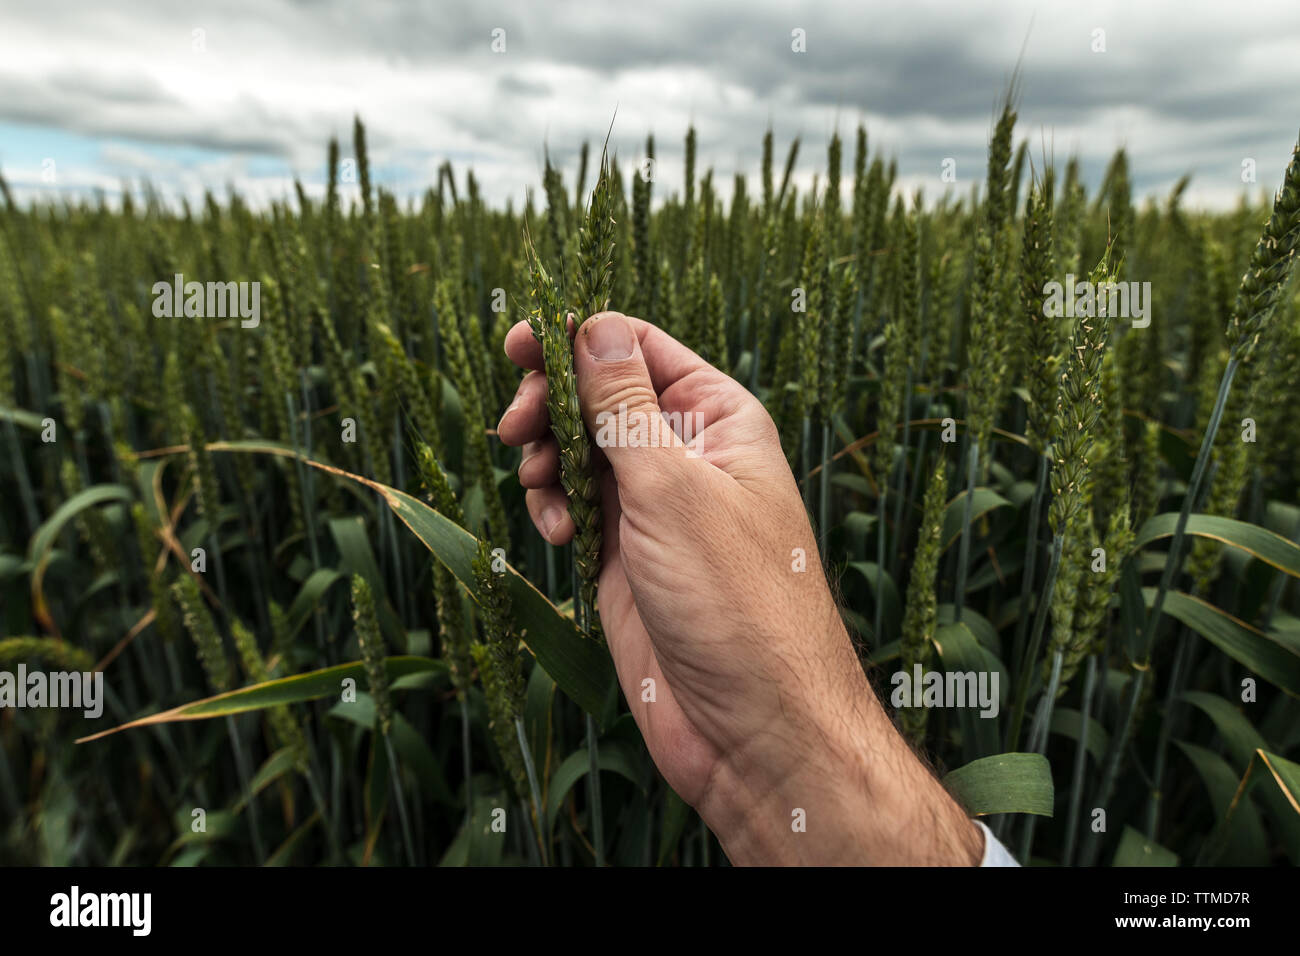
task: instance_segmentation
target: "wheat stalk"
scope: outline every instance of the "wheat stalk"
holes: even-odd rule
[[[531,306],[527,318],[534,337],[541,343],[547,377],[547,404],[552,430],[559,447],[561,483],[568,497],[570,514],[575,524],[575,560],[580,578],[577,608],[579,624],[585,634],[599,635],[598,619],[595,614],[602,537],[599,488],[592,457],[592,442],[582,419],[573,367],[572,349],[567,330],[567,312],[562,307],[558,291],[530,243],[529,250],[531,273]]]
[[[927,665],[930,659],[937,620],[936,578],[941,550],[941,535],[947,488],[946,460],[939,454],[927,486],[915,557],[908,584],[906,608],[902,625],[901,646],[903,671],[911,676],[916,664]],[[923,741],[928,714],[927,708],[907,707],[900,713],[904,731],[913,744],[919,746]]]

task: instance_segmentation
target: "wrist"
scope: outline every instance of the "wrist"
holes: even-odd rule
[[[779,744],[756,739],[754,744],[719,761],[698,810],[734,865],[824,865],[865,863],[870,841],[867,818],[870,811],[860,770],[838,753],[838,747],[812,743],[813,733],[793,730],[789,739]]]
[[[899,735],[853,658],[854,676],[840,692],[808,695],[799,703],[783,699],[779,719],[752,735],[745,746],[723,756],[715,766],[698,809],[707,824],[719,838],[730,860],[737,865],[979,865],[985,844],[980,831]]]

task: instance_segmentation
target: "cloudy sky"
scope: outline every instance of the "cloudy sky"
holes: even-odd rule
[[[1020,138],[1029,138],[1032,157],[1079,155],[1093,188],[1116,146],[1128,148],[1138,192],[1164,192],[1182,173],[1193,173],[1190,201],[1215,208],[1235,203],[1242,192],[1242,160],[1256,160],[1259,190],[1272,192],[1300,128],[1300,5],[1293,0],[1244,4],[975,0],[788,4],[761,0],[658,0],[648,3],[343,0],[217,0],[193,4],[145,0],[0,2],[0,168],[22,198],[103,189],[111,195],[147,179],[170,198],[233,186],[259,201],[287,194],[296,175],[313,194],[324,192],[326,143],[333,134],[347,142],[354,113],[367,122],[376,181],[405,196],[421,192],[448,158],[460,174],[471,164],[489,200],[519,202],[540,180],[544,143],[573,180],[579,143],[602,140],[613,118],[611,144],[625,164],[641,157],[647,131],[657,136],[659,192],[681,187],[683,133],[692,121],[698,130],[701,170],[711,165],[723,184],[740,170],[756,185],[762,133],[771,124],[781,155],[792,136],[803,138],[799,178],[806,183],[824,162],[826,140],[836,128],[849,140],[862,121],[873,145],[898,158],[901,187],[941,193],[940,165],[951,156],[962,192],[983,177],[985,146],[997,106],[1019,61]],[[805,51],[795,52],[794,31],[803,31]]]

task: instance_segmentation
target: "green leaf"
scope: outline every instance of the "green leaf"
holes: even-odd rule
[[[322,568],[314,571],[303,583],[286,614],[288,633],[285,640],[291,641],[298,633],[332,586],[340,580],[346,580],[341,573],[333,569]]]
[[[32,568],[31,562],[15,554],[0,554],[0,583],[12,577],[16,577],[26,573]]]
[[[404,652],[408,651],[404,629],[388,598],[386,586],[371,547],[364,520],[359,515],[329,519],[329,529],[342,558],[341,572],[350,579],[353,574],[361,575],[370,584],[376,603],[376,610],[386,639],[394,644]]]
[[[1148,840],[1138,831],[1127,825],[1125,825],[1112,865],[1116,867],[1178,867],[1179,859],[1177,854],[1158,844]]]
[[[1053,710],[1051,725],[1051,732],[1063,735],[1072,740],[1079,741],[1082,715],[1079,710],[1058,707]],[[1097,765],[1101,766],[1109,746],[1109,736],[1104,726],[1094,718],[1089,717],[1088,728],[1087,751]]]
[[[36,566],[31,578],[31,591],[34,610],[38,617],[48,624],[48,617],[43,594],[43,580],[53,545],[66,525],[82,512],[92,507],[106,503],[130,501],[133,493],[126,486],[105,484],[87,488],[69,498],[34,533],[29,546],[28,558]]]
[[[1189,515],[1185,533],[1218,541],[1243,551],[1263,562],[1292,576],[1300,577],[1300,547],[1286,538],[1262,527],[1235,519],[1204,514]],[[1134,543],[1134,548],[1139,549],[1156,540],[1173,536],[1179,515],[1171,512],[1152,517],[1141,528]]]
[[[8,420],[15,424],[39,433],[42,429],[43,417],[38,414],[24,410],[0,406],[0,420]]]
[[[1121,571],[1118,591],[1119,595],[1119,623],[1128,657],[1135,661],[1144,659],[1145,655],[1141,637],[1143,631],[1146,614],[1145,600],[1136,566],[1137,562],[1125,560]]]
[[[1202,854],[1211,861],[1224,854],[1237,829],[1236,818],[1243,813],[1249,814],[1251,792],[1264,780],[1273,785],[1266,785],[1265,800],[1278,799],[1285,815],[1289,812],[1289,818],[1300,818],[1300,765],[1260,748],[1254,754],[1221,821],[1207,841]]]
[[[978,565],[978,569],[969,576],[966,587],[966,594],[974,594],[988,587],[1005,584],[1007,580],[1020,572],[1023,566],[1023,555],[1017,541],[1017,547],[1009,554],[1004,554],[1001,548],[996,553],[996,560],[987,560]]]
[[[367,771],[364,783],[365,851],[363,860],[368,864],[372,859],[391,796],[388,750],[379,734],[370,734],[369,739],[369,752],[367,760]]]
[[[968,749],[966,756],[986,757],[995,754],[999,747],[999,723],[997,716],[1007,699],[1010,683],[1002,663],[978,641],[973,632],[964,620],[958,624],[940,625],[932,639],[945,672],[964,672],[976,674],[977,688],[979,675],[987,673],[989,681],[997,677],[997,709],[992,716],[984,716],[977,700],[966,700],[963,706],[955,709],[974,746]]]
[[[78,739],[76,743],[83,743],[133,728],[182,721],[198,720],[259,710],[278,705],[299,703],[342,694],[342,680],[352,678],[360,687],[367,686],[364,664],[359,661],[273,680],[217,695],[138,719],[104,731]],[[384,661],[390,682],[408,674],[428,671],[445,671],[446,663],[435,659],[412,657],[388,657]]]
[[[582,636],[571,619],[562,615],[528,580],[507,564],[507,579],[516,619],[521,626],[523,641],[561,689],[584,710],[599,720],[606,689],[613,678],[612,662],[603,646]],[[477,592],[471,564],[477,552],[477,539],[421,501],[394,488],[305,457],[303,463],[328,473],[360,483],[380,493],[392,511],[474,596]],[[286,457],[298,457],[292,449],[272,443],[257,441],[211,443],[208,447],[213,451],[271,454]]]
[[[1300,815],[1300,765],[1274,754],[1261,749],[1256,752],[1239,788],[1235,800],[1239,801],[1262,779],[1266,777],[1271,780],[1295,814]]]
[[[841,522],[847,536],[852,545],[851,554],[865,561],[867,554],[867,536],[874,528],[878,517],[864,512],[855,510],[848,513]]]
[[[365,578],[376,593],[384,593],[384,581],[373,552],[363,518],[359,516],[346,516],[329,519],[329,530],[342,559],[340,570],[347,575],[358,574]]]
[[[188,847],[178,854],[168,863],[169,867],[185,868],[199,866],[209,854],[212,848],[212,844],[202,844]]]
[[[1300,696],[1300,654],[1285,644],[1200,599],[1179,591],[1169,591],[1165,597],[1164,611],[1204,637],[1229,656],[1293,696]],[[1153,601],[1156,588],[1143,588],[1144,601],[1148,607]]]
[[[966,493],[964,490],[947,505],[943,518],[941,542],[945,552],[960,536],[965,515],[965,505]],[[1011,507],[1011,502],[989,488],[977,487],[974,492],[972,507],[972,525],[982,516],[997,508]]]
[[[990,621],[982,615],[968,607],[964,607],[961,622],[968,627],[980,644],[996,656],[1001,656],[1001,640],[996,629]],[[950,603],[941,603],[937,609],[937,623],[941,625],[952,623],[955,611],[954,605]]]
[[[295,769],[295,754],[292,748],[285,747],[272,754],[259,769],[250,782],[249,789],[252,795],[258,794],[281,777]],[[241,813],[247,804],[246,795],[241,792],[240,798],[232,808],[233,813]]]
[[[320,814],[318,810],[312,813],[299,827],[294,830],[279,847],[274,850],[264,863],[264,867],[284,867],[290,865],[295,851],[309,831],[320,822]]]
[[[529,676],[525,693],[524,720],[529,745],[540,768],[549,765],[549,750],[552,733],[553,702],[555,697],[556,685],[540,664],[536,664]],[[545,792],[546,784],[544,780],[541,786]]]
[[[180,834],[167,850],[165,856],[169,856],[182,847],[194,844],[210,843],[233,838],[241,829],[234,812],[223,810],[207,812],[203,815],[204,829],[196,832],[193,827],[197,818],[193,813],[193,808],[184,807],[177,810],[173,819]]]
[[[494,809],[505,806],[503,801],[490,795],[479,795],[476,789],[473,811],[460,829],[439,863],[442,867],[491,866],[499,864],[504,854],[506,832],[493,832],[492,826]]]
[[[869,654],[869,659],[873,664],[880,665],[901,657],[901,640],[896,640],[877,648],[877,649]]]
[[[448,806],[456,806],[459,802],[450,789],[440,765],[425,740],[403,714],[395,711],[392,716],[390,737],[402,768],[413,773],[423,790],[436,800]],[[330,709],[329,716],[347,720],[375,732],[375,708],[371,694],[358,691],[356,702],[340,702]]]
[[[1256,807],[1246,798],[1242,803],[1232,822],[1230,834],[1223,848],[1223,856],[1205,861],[1213,864],[1242,865],[1261,865],[1267,862],[1266,838]],[[1221,756],[1203,747],[1183,741],[1174,742],[1193,765],[1208,791],[1216,817],[1226,818],[1238,787],[1238,775]]]
[[[882,628],[888,633],[896,633],[901,625],[901,601],[896,584],[888,573],[881,575],[876,562],[849,562],[848,567],[862,575],[872,589],[873,595],[879,595],[883,602],[882,619]],[[873,643],[878,643],[881,635],[876,635]],[[883,595],[880,584],[883,579]]]
[[[551,777],[547,805],[547,819],[552,832],[569,791],[585,776],[589,773],[590,763],[587,749],[585,747],[568,756]],[[603,739],[598,741],[596,749],[601,772],[614,772],[622,776],[635,785],[639,786],[635,761],[624,745],[617,741]]]
[[[83,511],[91,507],[108,502],[129,501],[133,495],[127,486],[105,484],[87,488],[69,498],[37,529],[30,542],[28,556],[31,561],[38,561],[51,547],[65,525]]]
[[[1284,796],[1295,813],[1300,816],[1300,764],[1291,761],[1271,753],[1259,751],[1256,758],[1263,768],[1267,769],[1278,789]]]
[[[1183,700],[1194,705],[1210,717],[1223,740],[1233,760],[1238,766],[1238,773],[1244,772],[1258,749],[1269,749],[1266,741],[1240,710],[1218,695],[1201,691],[1186,691],[1180,696]]]
[[[832,486],[844,488],[848,490],[873,499],[876,493],[870,482],[863,475],[845,472],[833,474],[830,480]]]
[[[947,774],[943,779],[944,785],[969,815],[978,816],[1002,813],[1029,813],[1049,817],[1053,815],[1054,792],[1050,766],[1044,755],[1010,752],[978,759]]]

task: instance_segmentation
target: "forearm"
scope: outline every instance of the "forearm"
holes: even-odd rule
[[[979,865],[985,837],[901,738],[863,676],[836,693],[782,708],[783,719],[755,734],[751,741],[718,762],[699,809],[734,864]]]

